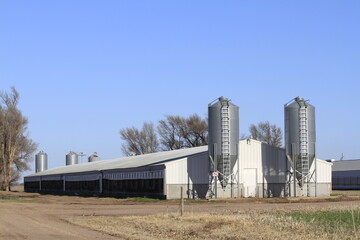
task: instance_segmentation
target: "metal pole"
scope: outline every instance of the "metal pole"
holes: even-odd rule
[[[230,179],[231,181],[230,187],[231,185],[231,190],[230,195],[231,193],[231,198],[233,198],[233,178],[234,180],[233,176],[232,174]]]
[[[314,143],[314,152],[315,168],[315,197],[317,197],[317,166],[316,151],[316,143]]]
[[[167,198],[167,190],[166,175],[166,171],[165,166],[164,164],[164,169],[162,170],[163,176],[163,194],[165,198],[166,200]]]
[[[183,187],[182,185],[180,189],[181,193],[180,195],[181,199],[180,206],[180,210],[181,216],[183,216],[184,210],[184,206],[183,191]]]
[[[239,199],[240,197],[240,175],[239,160],[239,142],[237,145],[237,193]]]
[[[216,146],[216,142],[214,145],[214,152],[213,150],[214,154],[214,159],[215,165],[214,163],[215,167],[214,172],[218,173],[217,168],[217,157]],[[215,199],[217,199],[217,184],[218,176],[215,176]]]
[[[100,171],[99,178],[99,193],[102,194],[102,190],[103,186],[102,185],[103,175],[102,171]]]
[[[288,165],[288,161],[289,161],[286,153],[285,152],[286,157],[285,162],[286,160],[285,165],[286,170],[285,179],[285,184],[284,195],[285,197],[289,197],[290,195],[290,170]]]
[[[296,163],[295,158],[294,149],[297,149],[294,147],[294,143],[292,143],[291,146],[292,150],[293,166],[293,177],[294,185],[293,183],[294,191],[293,189],[294,193],[294,197],[296,197]]]
[[[233,170],[234,172],[234,168],[231,173],[231,198],[234,198],[234,180],[235,178],[234,174]],[[231,165],[231,157],[230,159],[230,167]],[[236,162],[236,159],[235,160]]]

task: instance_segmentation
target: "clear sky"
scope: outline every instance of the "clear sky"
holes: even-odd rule
[[[4,1],[0,1],[0,91],[10,91],[10,86],[15,86],[21,95],[20,108],[29,119],[29,135],[49,157],[49,168],[65,165],[65,156],[69,151],[84,152],[89,155],[95,151],[104,159],[121,157],[119,129],[126,127],[140,127],[144,121],[156,122],[168,114],[187,116],[193,113],[206,117],[208,103],[220,96],[228,97],[240,107],[240,134],[248,134],[248,125],[267,120],[283,128],[283,105],[296,96],[303,97],[316,107],[317,143],[317,156],[322,159],[339,158],[343,152],[345,159],[360,158],[360,98],[360,1],[142,1],[16,1]]]

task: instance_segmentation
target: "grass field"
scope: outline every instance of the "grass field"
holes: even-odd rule
[[[344,209],[340,210],[327,211],[309,212],[299,212],[286,214],[286,216],[289,216],[296,220],[298,220],[309,223],[314,224],[323,228],[325,232],[332,233],[337,233],[337,232],[341,233],[352,232],[356,235],[359,231],[360,221],[360,209]]]
[[[143,216],[81,216],[69,218],[68,222],[120,237],[123,239],[146,239],[150,240],[157,239],[237,239],[302,239],[306,238],[319,239],[358,239],[360,226],[360,210],[349,208],[333,209],[315,209],[304,212],[300,209],[287,213],[261,213],[256,211],[247,213],[225,212],[221,214],[199,213],[187,213],[182,217],[178,214],[162,214]]]

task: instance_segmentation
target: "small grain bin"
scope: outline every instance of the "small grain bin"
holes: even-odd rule
[[[71,165],[78,164],[78,154],[74,152],[70,151],[66,156],[66,165]]]
[[[48,166],[48,158],[47,154],[43,151],[40,151],[39,153],[35,155],[35,172],[41,172],[47,170]]]
[[[100,161],[100,157],[98,156],[97,152],[94,152],[93,154],[88,157],[88,162],[91,162]]]

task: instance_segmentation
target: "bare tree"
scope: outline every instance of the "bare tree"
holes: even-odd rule
[[[17,171],[21,172],[29,168],[29,163],[32,159],[32,153],[36,150],[37,144],[32,141],[26,133],[28,121],[17,107],[19,100],[19,94],[13,86],[11,94],[3,92],[0,93],[0,164],[0,188],[3,190],[10,190],[11,177],[17,175],[12,172]]]
[[[141,130],[134,127],[121,129],[120,132],[121,139],[125,141],[122,145],[121,149],[123,153],[127,156],[138,155],[149,153],[157,152],[159,145],[153,124],[145,122]]]
[[[172,150],[207,145],[208,131],[207,119],[202,119],[196,113],[186,118],[178,116],[168,115],[165,120],[160,120],[157,129],[160,137],[160,141],[158,140],[152,123],[147,123],[145,122],[141,130],[134,127],[121,129],[120,134],[121,138],[124,142],[121,148],[123,153],[128,156],[134,155],[138,155],[155,152],[159,151],[159,142],[160,142],[163,150]]]
[[[261,122],[256,125],[252,124],[249,128],[250,134],[253,139],[258,140],[273,146],[277,147],[281,147],[282,143],[282,130],[274,124],[270,124],[267,120],[266,122]]]
[[[208,131],[208,124],[206,119],[201,119],[196,113],[186,118],[184,117],[168,115],[165,120],[159,120],[158,132],[160,136],[160,141],[162,145],[164,150],[171,150],[184,148],[188,148],[200,146],[207,145]]]
[[[22,176],[21,177],[21,172],[17,170],[17,169],[13,167],[12,172],[11,170],[11,175],[9,187],[8,186],[9,191],[11,191],[11,187],[17,184],[19,180],[20,180]]]
[[[184,140],[182,137],[182,131],[183,131],[181,126],[184,124],[182,118],[178,116],[172,116],[168,115],[167,117],[166,115],[166,120],[161,120],[159,121],[158,132],[160,136],[160,142],[163,146],[163,150],[172,150],[184,148],[185,144],[184,145]]]
[[[208,139],[208,125],[207,120],[202,119],[196,114],[194,114],[185,119],[185,131],[183,132],[183,136],[187,143],[187,147],[194,147],[206,145],[208,144],[207,137]]]

